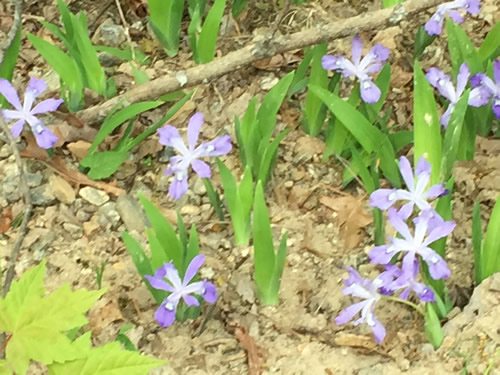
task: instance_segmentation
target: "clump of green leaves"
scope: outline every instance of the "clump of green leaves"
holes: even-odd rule
[[[484,242],[481,226],[479,203],[475,202],[472,226],[472,239],[474,254],[474,272],[476,286],[486,278],[496,272],[500,272],[500,195],[499,195],[492,211],[484,236]]]
[[[205,15],[206,0],[188,0],[188,10],[190,21],[187,32],[189,44],[193,53],[193,57],[196,63],[206,63],[212,60],[214,56],[217,38],[226,3],[226,0],[215,0],[213,4]],[[155,35],[169,56],[176,56],[179,46],[181,20],[183,19],[185,0],[148,0],[149,14],[150,12],[149,23]],[[239,5],[233,11],[240,9]]]
[[[47,366],[51,375],[68,374],[101,374],[122,373],[142,375],[147,373],[150,369],[161,365],[165,362],[121,349],[120,344],[115,341],[100,347],[91,347],[89,331],[72,341],[67,332],[80,328],[88,322],[84,315],[94,302],[104,294],[105,290],[88,291],[84,289],[71,291],[69,284],[64,284],[58,289],[46,295],[42,280],[46,269],[44,260],[39,265],[25,272],[19,280],[14,282],[5,298],[0,299],[0,330],[6,334],[6,340],[3,344],[5,351],[5,359],[0,359],[0,374],[26,374],[31,361],[37,361]]]
[[[264,197],[263,185],[259,180],[256,189],[254,201],[253,226],[254,266],[254,279],[257,287],[257,291],[260,302],[265,305],[273,305],[279,303],[279,292],[281,279],[286,259],[287,237],[286,231],[281,237],[280,242],[277,252],[275,252],[269,216]]]
[[[177,233],[169,222],[152,202],[142,195],[139,195],[139,199],[148,220],[151,226],[146,228],[146,234],[149,246],[149,255],[144,251],[138,241],[125,231],[121,235],[123,240],[140,276],[153,297],[159,305],[166,298],[167,292],[157,289],[152,288],[149,283],[145,280],[144,275],[153,275],[155,270],[162,266],[163,264],[171,261],[179,272],[180,277],[184,277],[184,273],[192,259],[199,253],[199,245],[197,232],[194,223],[191,227],[188,235],[185,225],[180,215],[177,216]],[[187,318],[194,318],[200,315],[200,307],[196,306],[187,307],[183,303],[177,310],[176,320],[181,321]]]
[[[40,22],[60,40],[65,46],[66,52],[32,33],[27,34],[29,40],[37,50],[58,74],[61,80],[61,94],[70,110],[74,111],[80,109],[83,101],[83,88],[87,87],[102,95],[109,97],[114,95],[116,91],[114,80],[106,80],[105,72],[101,66],[95,49],[88,35],[87,20],[84,13],[72,14],[62,0],[58,0],[58,8],[61,16],[62,28],[45,21]]]
[[[237,185],[236,180],[230,170],[219,160],[217,160],[218,167],[224,192],[224,196],[228,207],[233,227],[235,243],[237,245],[248,244],[251,230],[250,225],[250,217],[253,200],[253,183],[251,169],[247,166],[241,178],[239,185]]]
[[[257,102],[255,96],[249,103],[247,109],[241,120],[235,117],[235,131],[240,154],[240,159],[244,167],[249,166],[255,181],[260,180],[265,187],[269,177],[276,157],[278,146],[289,130],[285,128],[272,139],[276,123],[276,116],[283,100],[292,82],[294,75],[293,71],[281,79],[264,97],[258,109],[257,108]]]
[[[111,111],[106,117],[92,143],[85,157],[81,160],[80,164],[86,171],[89,177],[93,179],[101,179],[106,178],[113,174],[127,158],[133,148],[146,138],[152,134],[179,110],[182,106],[190,97],[192,93],[186,93],[178,102],[174,104],[160,120],[154,124],[148,127],[137,136],[132,137],[132,128],[135,117],[144,112],[153,109],[165,103],[161,100],[157,101],[149,101],[134,103],[126,107],[115,112]],[[98,151],[100,143],[118,127],[124,123],[127,123],[125,129],[119,142],[110,150],[102,151]]]

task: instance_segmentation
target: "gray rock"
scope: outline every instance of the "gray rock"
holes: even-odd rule
[[[108,24],[102,24],[99,28],[97,32],[97,36],[100,43],[107,45],[107,46],[118,47],[126,41],[126,37],[125,30],[122,25]]]
[[[92,204],[96,206],[101,206],[105,203],[109,201],[110,197],[109,196],[106,192],[87,186],[81,189],[80,188],[79,194],[83,199]]]
[[[139,233],[143,232],[145,227],[146,219],[145,215],[138,201],[129,195],[122,195],[118,197],[116,204],[116,210],[121,217],[126,227],[129,232],[133,231],[137,231]]]
[[[48,206],[54,204],[56,201],[56,199],[49,185],[50,184],[44,184],[35,188],[30,190],[32,202],[33,206]]]
[[[98,59],[102,66],[106,67],[110,67],[115,66],[120,64],[122,60],[115,56],[106,52],[102,52],[98,54]]]
[[[26,173],[26,179],[29,187],[36,187],[41,185],[43,176],[41,174],[37,173],[28,173],[30,172]]]
[[[31,245],[31,251],[32,249],[34,255],[34,259],[38,261],[44,258],[45,256],[45,251],[52,243],[55,239],[55,235],[52,231],[48,231],[45,235],[42,236],[36,241]]]
[[[2,159],[6,158],[10,156],[12,152],[10,147],[8,144],[4,144],[1,148],[0,146],[0,159]]]
[[[83,231],[81,226],[70,223],[63,223],[63,228],[69,233],[70,233],[73,238],[77,239],[81,237],[82,237]]]
[[[116,210],[116,204],[113,202],[107,202],[97,210],[97,214],[99,215],[99,219],[98,219],[100,224],[105,224],[109,223],[112,227],[116,227],[120,222],[120,215]]]

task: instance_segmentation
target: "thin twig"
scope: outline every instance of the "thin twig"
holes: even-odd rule
[[[135,61],[135,53],[129,31],[129,26],[125,18],[120,2],[120,0],[115,0],[116,6],[118,10],[122,24],[125,30],[125,34],[131,51],[131,55],[132,61]]]
[[[125,106],[136,102],[155,99],[164,94],[210,82],[215,78],[242,68],[255,62],[282,53],[316,44],[350,36],[364,31],[381,29],[396,25],[402,21],[426,9],[441,3],[441,0],[408,0],[395,7],[383,9],[308,29],[288,35],[277,36],[271,41],[265,38],[210,62],[206,64],[198,65],[184,71],[174,72],[149,81],[132,88],[123,94],[110,99],[103,103],[80,112],[79,117],[83,122],[93,126],[101,122],[114,106]]]
[[[14,13],[13,22],[7,34],[6,38],[0,46],[0,65],[1,67],[4,60],[5,53],[12,43],[17,34],[18,30],[21,25],[21,19],[23,0],[12,0],[12,4],[14,5]]]
[[[283,0],[283,3],[282,8],[278,14],[271,29],[270,36],[272,39],[279,28],[279,27],[283,19],[288,11],[290,5],[289,0]]]
[[[3,296],[5,297],[9,290],[13,279],[15,275],[15,269],[21,246],[27,230],[27,225],[31,215],[32,209],[32,204],[31,197],[25,173],[24,165],[15,141],[11,134],[7,125],[0,115],[0,128],[5,134],[7,138],[13,154],[19,171],[19,178],[20,182],[19,186],[20,190],[24,196],[25,205],[24,216],[21,224],[19,228],[18,236],[14,245],[11,251],[9,266],[6,273],[5,281],[3,287]]]

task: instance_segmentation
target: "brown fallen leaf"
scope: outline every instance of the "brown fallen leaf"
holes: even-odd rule
[[[334,340],[335,344],[341,346],[355,347],[364,348],[369,350],[373,350],[377,345],[370,336],[363,336],[352,334],[348,334],[340,332],[336,334]]]
[[[104,329],[114,322],[123,321],[124,319],[119,307],[117,300],[114,299],[107,302],[103,301],[104,302],[98,301],[96,304],[89,312],[89,318],[90,328],[93,334],[98,335]]]
[[[360,230],[372,223],[372,216],[365,210],[362,197],[349,195],[336,196],[338,197],[322,196],[319,198],[319,202],[335,211],[337,214],[338,221],[340,226],[340,234],[344,242],[344,246],[348,249],[353,249],[361,243],[363,236]]]
[[[33,136],[29,135],[25,135],[27,143],[27,147],[20,152],[21,156],[36,159],[57,172],[63,177],[77,184],[91,186],[117,196],[126,194],[125,190],[108,183],[92,180],[82,173],[77,170],[69,168],[60,157],[56,155],[49,157],[44,149],[40,148],[37,144]]]
[[[11,225],[12,221],[12,206],[9,206],[3,210],[1,215],[0,216],[0,233],[6,233],[9,229]]]
[[[236,338],[240,343],[244,349],[247,353],[249,375],[261,375],[261,364],[262,360],[259,354],[259,351],[254,339],[249,335],[247,331],[244,327],[234,323],[234,334]]]

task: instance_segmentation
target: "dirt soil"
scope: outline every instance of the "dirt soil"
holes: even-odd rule
[[[284,230],[288,231],[288,252],[278,306],[264,307],[258,303],[252,277],[252,247],[234,247],[229,222],[218,222],[200,180],[192,174],[188,193],[176,203],[166,195],[169,179],[161,173],[169,160],[155,137],[142,144],[107,183],[126,192],[121,198],[104,188],[94,191],[39,161],[25,158],[35,209],[16,269],[18,276],[43,258],[47,259],[47,288],[51,290],[68,281],[74,288],[97,288],[95,269],[105,262],[102,284],[108,291],[89,312],[90,328],[95,345],[114,339],[122,324],[133,324],[127,335],[141,352],[167,359],[169,363],[152,374],[281,374],[336,375],[359,374],[482,374],[491,364],[490,374],[500,374],[500,359],[495,360],[500,343],[500,277],[498,273],[473,290],[471,231],[472,204],[478,198],[485,223],[500,189],[500,139],[479,138],[475,160],[455,166],[454,218],[458,225],[448,242],[447,259],[453,272],[447,283],[456,306],[445,325],[446,336],[441,348],[435,351],[424,337],[422,317],[402,305],[384,304],[377,309],[377,317],[387,328],[387,338],[378,346],[365,326],[337,325],[332,320],[351,300],[341,293],[346,264],[356,267],[368,278],[379,271],[368,262],[367,253],[372,245],[371,215],[366,195],[356,182],[342,188],[342,164],[334,160],[322,161],[323,139],[307,136],[300,128],[300,109],[303,93],[284,103],[279,114],[277,128],[292,130],[282,143],[266,197],[276,241]],[[145,246],[144,217],[136,200],[139,191],[159,206],[173,225],[178,209],[187,225],[197,224],[201,251],[207,258],[200,274],[217,284],[219,297],[213,311],[206,304],[201,318],[161,329],[152,317],[157,306],[140,279],[119,235],[127,229]],[[304,52],[293,51],[236,71],[199,87],[193,98],[171,122],[183,131],[194,110],[206,114],[201,136],[208,139],[226,132],[235,140],[232,120],[243,113],[251,96],[263,96],[281,76],[295,68]],[[403,128],[411,128],[412,84],[411,59],[413,38],[417,26],[426,22],[431,12],[425,12],[401,26],[361,35],[366,46],[378,41],[391,49],[392,83],[387,102],[393,106],[391,121]],[[144,0],[121,0],[134,44],[153,57],[145,72],[152,78],[194,65],[185,38],[178,57],[168,59],[145,26]],[[379,2],[316,0],[289,7],[277,31],[287,33],[377,9]],[[241,47],[272,26],[281,8],[273,1],[252,1],[237,21],[225,16],[217,51],[219,56]],[[24,208],[17,186],[17,170],[8,145],[0,146],[0,224],[16,217]],[[85,10],[93,40],[104,43],[103,25],[121,25],[114,1],[98,2],[83,0],[70,2],[71,11]],[[93,135],[74,132],[74,125],[60,114],[52,119],[63,140],[56,152],[69,167],[76,168]],[[50,89],[46,96],[57,94],[59,80],[25,38],[14,81],[21,88],[30,74],[46,78]],[[463,27],[477,45],[500,17],[499,0],[484,0],[479,17],[467,17]],[[56,1],[28,1],[23,20],[24,30],[51,39],[50,34],[39,25],[40,17],[57,23]],[[423,68],[436,65],[447,71],[449,64],[443,35],[430,46],[423,58]],[[3,270],[18,232],[4,225],[0,225],[0,244]],[[120,92],[134,84],[128,63],[110,66]],[[168,105],[142,115],[134,125],[138,129],[161,118]],[[350,54],[350,38],[330,43],[329,51]],[[236,148],[222,160],[234,171],[241,171]],[[11,20],[0,3],[0,30],[8,30]],[[88,106],[104,99],[88,95]],[[120,138],[118,133],[107,141],[110,146]],[[215,172],[214,185],[221,185]]]

